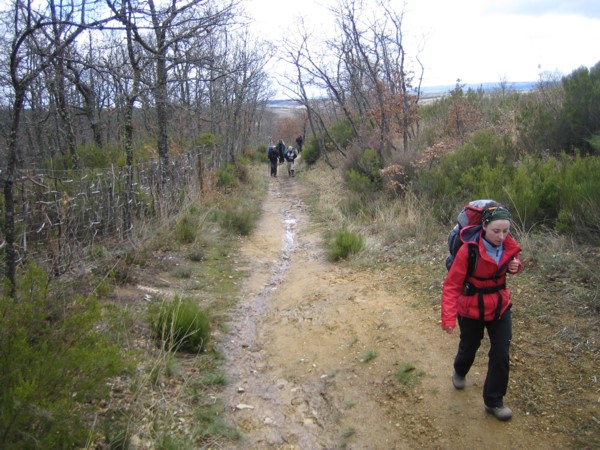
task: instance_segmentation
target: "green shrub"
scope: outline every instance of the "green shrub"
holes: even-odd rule
[[[196,146],[197,146],[203,149],[210,148],[212,148],[215,144],[215,136],[211,133],[204,132],[196,140]]]
[[[538,224],[543,224],[552,227],[558,214],[559,206],[559,192],[557,188],[560,171],[560,164],[554,157],[544,161],[537,157],[526,157],[521,161],[516,169],[512,178],[506,182],[505,189],[509,199],[509,205],[512,211],[513,218],[521,227],[528,228]]]
[[[438,214],[439,219],[446,221],[455,216],[457,208],[470,200],[477,198],[494,198],[504,203],[508,203],[504,189],[510,182],[512,178],[516,161],[516,153],[508,138],[495,136],[491,132],[486,131],[475,134],[469,142],[452,153],[440,157],[439,164],[429,169],[421,169],[418,173],[413,188],[419,196],[427,201]]]
[[[364,240],[362,236],[354,232],[346,230],[339,230],[336,234],[334,239],[329,248],[328,257],[331,261],[336,261],[347,258],[351,255],[358,253],[364,248]]]
[[[232,189],[238,187],[238,183],[236,175],[236,167],[231,164],[227,164],[220,167],[217,173],[217,187],[227,189]]]
[[[251,201],[240,201],[231,203],[224,209],[219,217],[220,226],[227,231],[244,236],[248,235],[253,231],[257,219],[259,215],[256,205]]]
[[[154,338],[158,340],[164,349],[194,353],[200,352],[205,349],[210,337],[210,322],[208,312],[200,308],[197,302],[190,298],[183,298],[177,297],[172,301],[164,301],[157,307],[150,309],[149,321]]]
[[[543,225],[564,233],[584,235],[593,240],[600,240],[600,195],[600,176],[600,157],[593,155],[572,157],[565,154],[558,157],[525,156],[518,159],[512,147],[506,140],[484,132],[477,135],[468,143],[454,153],[443,156],[438,165],[429,170],[421,169],[412,187],[422,199],[430,203],[432,209],[438,213],[438,219],[447,221],[454,218],[458,209],[468,201],[478,198],[493,198],[510,206],[516,224],[524,231],[536,226]]]
[[[383,185],[383,179],[380,174],[381,164],[381,158],[374,149],[367,149],[362,153],[358,159],[351,163],[345,175],[347,185],[350,191],[360,193],[365,193],[379,191]]]
[[[198,222],[197,218],[190,215],[191,214],[186,214],[178,221],[175,227],[174,231],[175,237],[175,241],[180,244],[186,244],[193,243],[196,237],[198,230]]]
[[[360,193],[370,192],[374,190],[374,186],[372,181],[370,180],[368,176],[360,173],[356,169],[351,169],[346,172],[346,183],[348,188],[351,192]]]
[[[98,302],[91,296],[85,298],[77,297],[69,298],[65,303],[63,297],[54,297],[49,290],[48,279],[41,268],[29,266],[28,271],[17,278],[17,301],[3,294],[0,298],[0,315],[2,322],[0,329],[0,352],[3,362],[0,366],[0,434],[3,448],[83,448],[91,433],[90,426],[84,419],[95,415],[93,399],[105,398],[108,394],[108,379],[120,373],[124,367],[118,347],[101,334],[101,312]]]
[[[351,143],[356,137],[356,134],[350,124],[347,120],[340,120],[331,126],[328,131],[331,138],[336,142],[338,146],[344,148],[348,147]]]
[[[578,156],[572,160],[565,157],[563,161],[558,188],[560,207],[560,212],[558,216],[557,231],[583,235],[596,241],[600,240],[600,176],[600,157],[594,156]]]
[[[317,142],[315,139],[310,139],[303,147],[302,154],[301,152],[302,160],[308,165],[314,165],[319,159],[321,155],[321,151]]]
[[[267,149],[268,149],[266,145],[260,145],[256,150],[253,155],[252,159],[253,161],[257,161],[263,163],[268,163],[269,161],[267,155]]]

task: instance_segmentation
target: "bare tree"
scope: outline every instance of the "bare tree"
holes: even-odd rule
[[[336,32],[333,38],[329,38],[325,44],[326,52],[317,56],[308,35],[304,31],[301,44],[288,42],[287,56],[299,71],[294,83],[301,102],[307,103],[301,93],[306,86],[306,80],[319,89],[330,102],[330,115],[339,112],[352,129],[359,147],[374,146],[384,157],[397,148],[394,138],[401,135],[403,151],[409,151],[410,130],[417,121],[416,111],[419,98],[418,89],[415,93],[412,85],[414,74],[409,68],[409,59],[404,46],[403,31],[403,11],[397,12],[387,0],[378,0],[373,8],[372,2],[366,8],[364,0],[343,0],[330,9],[336,20]],[[312,110],[308,113],[318,122],[316,112]],[[330,127],[324,120],[325,127]]]
[[[19,151],[18,135],[20,130],[22,114],[26,103],[27,90],[31,85],[47,68],[64,55],[67,48],[73,44],[78,36],[91,27],[96,27],[110,20],[110,17],[97,19],[94,15],[93,2],[82,1],[76,4],[70,3],[57,5],[53,3],[39,4],[17,0],[13,4],[10,21],[6,21],[6,31],[10,33],[8,46],[10,86],[12,93],[11,118],[4,175],[5,239],[5,274],[10,282],[11,290],[10,295],[15,296],[15,278],[18,259],[15,244],[15,208],[13,191]],[[28,58],[32,53],[38,56],[38,66],[27,65]],[[47,40],[49,30],[59,30],[60,39]]]
[[[107,0],[109,5],[132,35],[134,39],[152,58],[154,65],[154,76],[151,81],[154,104],[156,110],[157,144],[163,182],[167,182],[168,154],[169,144],[168,137],[169,105],[170,105],[168,92],[169,75],[174,65],[182,63],[174,58],[174,50],[177,44],[209,35],[219,28],[228,25],[232,19],[236,3],[232,0],[222,4],[208,3],[203,0],[183,0],[157,4],[154,0],[139,2],[132,0],[115,1]]]
[[[65,76],[75,88],[82,98],[81,108],[91,128],[93,141],[98,148],[102,149],[104,145],[104,141],[102,133],[102,119],[100,113],[104,106],[99,87],[97,81],[102,78],[98,71],[96,62],[100,57],[100,53],[96,51],[93,38],[93,33],[89,31],[87,50],[85,55],[67,59]]]

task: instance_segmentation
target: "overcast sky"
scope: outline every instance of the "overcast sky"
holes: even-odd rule
[[[541,72],[557,72],[565,76],[581,66],[590,68],[600,61],[600,0],[405,0],[391,1],[400,12],[404,3],[403,35],[412,42],[413,49],[407,48],[407,53],[416,54],[418,42],[424,40],[420,58],[425,67],[423,86],[454,85],[459,77],[465,83],[537,81]],[[321,30],[328,30],[326,5],[338,3],[333,0],[244,0],[245,9],[256,19],[255,29],[265,37],[271,39],[284,32],[291,33],[296,29],[295,20],[299,15],[305,16],[308,26]]]

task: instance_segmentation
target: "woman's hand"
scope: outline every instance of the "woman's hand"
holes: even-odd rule
[[[508,265],[507,269],[509,273],[514,274],[518,272],[519,268],[519,263],[514,257],[508,264]]]
[[[442,329],[448,334],[453,334],[454,332],[455,327],[453,326],[445,326],[447,327],[442,326]]]

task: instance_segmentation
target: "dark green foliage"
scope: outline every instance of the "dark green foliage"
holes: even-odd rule
[[[572,233],[594,240],[600,239],[600,195],[600,176],[600,159],[596,156],[582,156],[570,157],[565,155],[543,159],[537,156],[517,157],[508,141],[483,131],[454,153],[441,158],[438,165],[429,170],[420,170],[415,187],[423,198],[427,199],[442,221],[453,220],[461,206],[475,198],[493,198],[508,205],[513,212],[513,220],[523,230],[542,225],[552,228],[556,226],[558,231]]]
[[[356,137],[356,134],[350,124],[347,120],[340,120],[331,126],[328,132],[331,139],[335,141],[339,147],[344,148],[348,147]],[[327,145],[327,150],[331,152],[334,148],[332,143],[331,146]]]
[[[107,398],[107,380],[121,372],[123,365],[118,348],[100,333],[101,312],[96,299],[75,297],[65,302],[52,296],[48,289],[48,279],[40,268],[30,266],[29,270],[18,278],[17,295],[18,301],[6,296],[0,297],[0,314],[2,321],[0,332],[0,432],[3,448],[19,449],[42,448],[83,448],[90,434],[89,424],[85,422],[86,417],[93,414],[92,399]]]
[[[564,119],[566,123],[567,134],[564,150],[577,149],[589,152],[591,148],[589,141],[593,134],[600,132],[600,61],[591,70],[584,67],[576,70],[562,80],[565,93],[563,107]]]
[[[345,175],[347,185],[350,191],[360,193],[367,193],[381,190],[383,184],[383,180],[380,174],[382,163],[380,155],[373,149],[366,149],[357,159],[350,163]]]
[[[125,166],[126,160],[125,153],[118,147],[108,147],[100,148],[93,144],[82,145],[77,148],[77,156],[80,170],[82,168],[92,169],[95,168],[104,168],[113,166],[117,167],[121,167]],[[44,166],[49,169],[60,170],[69,170],[73,169],[73,163],[71,155],[58,155],[49,160],[45,161]]]
[[[332,152],[339,148],[344,149],[350,146],[356,135],[350,123],[346,120],[340,120],[332,125],[326,132],[320,132],[316,137],[305,142],[302,152],[302,158],[308,165],[312,165],[316,163],[323,153],[328,152]]]
[[[517,128],[521,145],[525,151],[531,154],[539,154],[548,149],[555,151],[560,147],[560,141],[559,128],[560,118],[558,110],[552,107],[537,94],[531,94],[524,98],[517,114]],[[554,90],[560,89],[555,86]]]
[[[301,154],[303,161],[310,166],[316,163],[319,159],[321,155],[321,151],[320,150],[317,142],[314,138],[308,141],[308,142],[304,144],[303,149]]]
[[[247,158],[243,156],[239,156],[237,159],[236,164],[226,164],[220,167],[217,173],[217,187],[224,189],[234,189],[239,187],[241,182],[243,184],[249,182],[248,171],[248,167],[249,163]]]
[[[600,157],[592,156],[585,157],[577,156],[573,159],[563,158],[557,188],[560,207],[557,226],[558,231],[576,234],[582,239],[588,240],[593,239],[598,242],[600,238]]]
[[[198,218],[190,214],[186,214],[178,221],[174,229],[175,239],[178,243],[182,244],[186,244],[193,243],[196,237],[198,230]]]
[[[269,161],[267,155],[267,151],[268,149],[266,145],[260,145],[252,155],[251,159],[255,161],[258,161],[264,163],[268,163]]]
[[[211,133],[205,132],[200,135],[196,140],[196,141],[195,145],[201,148],[202,149],[208,149],[212,148],[215,144],[215,136]]]
[[[361,251],[364,246],[364,238],[360,235],[354,232],[343,229],[337,232],[333,240],[330,244],[328,254],[328,258],[332,261],[337,261],[341,259],[345,259],[352,255]]]
[[[513,218],[516,223],[526,228],[536,225],[543,225],[552,227],[559,210],[559,197],[560,193],[558,189],[560,164],[554,157],[543,161],[540,157],[530,156],[522,159],[514,171],[509,174],[510,178],[503,181],[505,194],[502,198],[510,207],[513,212]]]
[[[417,191],[431,202],[439,217],[446,220],[455,215],[457,207],[470,199],[479,198],[494,198],[507,204],[506,194],[504,188],[513,175],[516,159],[516,154],[508,139],[496,136],[487,131],[476,134],[468,143],[461,147],[454,153],[443,156],[440,160],[438,165],[428,170],[424,169],[418,172],[416,181],[414,186]]]
[[[172,301],[165,301],[149,310],[149,319],[152,332],[155,339],[160,342],[162,347],[170,351],[180,351],[194,353],[199,353],[205,349],[210,337],[210,322],[208,312],[200,308],[197,301],[190,298],[183,298],[177,297]]]
[[[236,176],[236,166],[231,164],[227,164],[219,168],[217,175],[217,187],[226,189],[238,187],[238,180]]]
[[[524,97],[520,109],[517,114],[517,127],[521,143],[527,152],[537,154],[548,151],[557,155],[564,151],[572,155],[579,150],[587,154],[596,151],[592,144],[593,136],[600,132],[600,62],[591,69],[581,67],[562,79],[562,83],[557,82],[544,85],[536,92]]]

